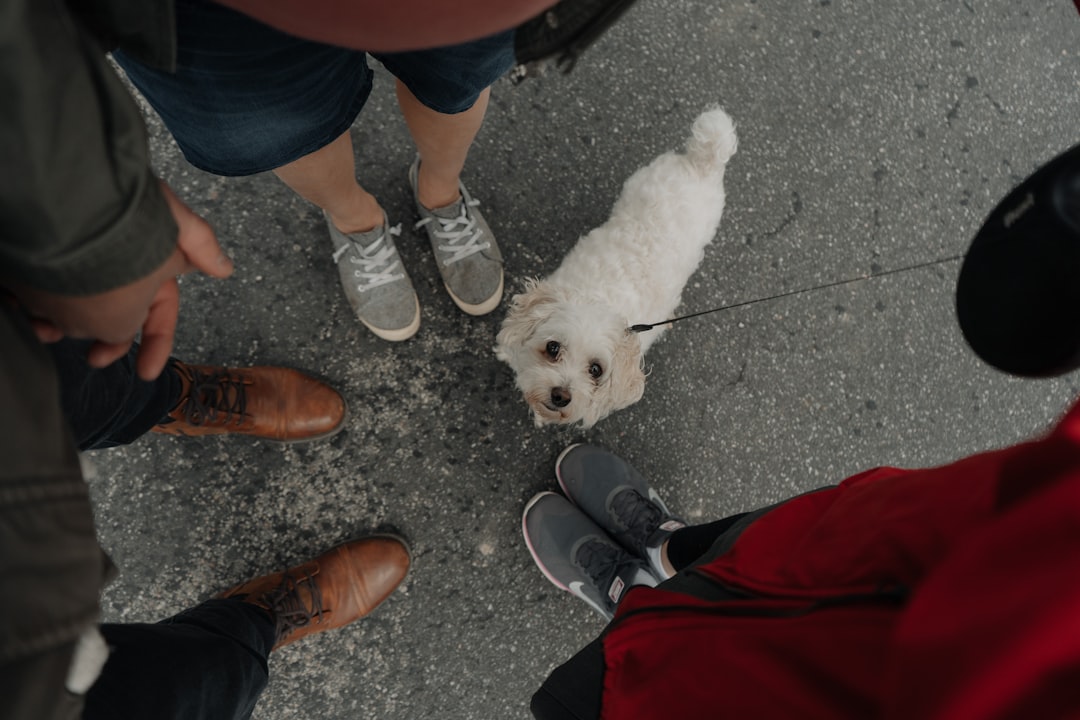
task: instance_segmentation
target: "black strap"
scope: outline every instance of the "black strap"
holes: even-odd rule
[[[519,66],[513,76],[519,80],[530,75],[530,67],[546,60],[554,58],[557,67],[564,73],[570,72],[583,52],[616,22],[636,0],[562,0],[547,11],[518,27],[515,33],[515,58]]]

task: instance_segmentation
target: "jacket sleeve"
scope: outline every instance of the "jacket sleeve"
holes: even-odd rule
[[[82,694],[100,665],[83,666],[89,673],[77,687],[68,682],[79,637],[98,626],[100,593],[112,570],[97,542],[89,490],[81,475],[79,462],[61,407],[58,379],[48,352],[35,338],[26,320],[15,309],[0,303],[0,444],[0,588],[0,694],[3,720],[72,720],[81,716]],[[65,684],[78,692],[65,692]]]
[[[103,49],[68,12],[61,0],[5,0],[0,5],[0,179],[0,282],[17,282],[45,291],[68,295],[84,295],[102,292],[133,282],[158,268],[175,249],[177,229],[149,165],[147,136],[138,107],[105,58]]]
[[[913,595],[892,637],[895,650],[884,678],[881,718],[885,720],[971,718],[1010,720],[1021,718],[1078,718],[1080,712],[1080,514],[1080,405],[1075,405],[1050,439],[1017,447],[1001,470],[996,519],[965,534]],[[1006,491],[1008,484],[1031,485],[1031,492],[1020,495]]]

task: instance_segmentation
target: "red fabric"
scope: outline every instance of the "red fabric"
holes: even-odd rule
[[[441,0],[307,0],[216,0],[220,4],[225,5],[290,34],[310,40],[371,52],[403,51],[445,46],[473,40],[515,27],[540,14],[555,4],[555,0],[470,0],[466,2],[448,2]]]
[[[637,588],[624,599],[604,643],[606,661],[603,718],[628,718],[1047,718],[1080,717],[1080,405],[1044,440],[972,457],[944,467],[918,471],[878,469],[850,478],[838,487],[794,499],[761,517],[741,535],[732,550],[700,570],[721,585],[753,592],[755,600],[713,603],[668,590]],[[901,586],[911,589],[907,603],[874,602],[864,596]]]

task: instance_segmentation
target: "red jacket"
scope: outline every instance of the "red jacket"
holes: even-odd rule
[[[712,603],[671,589],[636,589],[625,598],[604,641],[606,664],[602,717],[633,718],[1015,718],[1034,719],[1080,717],[1080,404],[1045,439],[968,458],[944,467],[913,472],[883,467],[850,478],[836,487],[795,498],[755,520],[725,554],[693,571],[721,585],[751,594],[753,599]]]

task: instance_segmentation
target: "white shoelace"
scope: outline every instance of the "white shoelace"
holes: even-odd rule
[[[460,215],[454,218],[443,218],[432,215],[417,222],[414,227],[420,229],[432,221],[437,220],[441,229],[433,232],[435,237],[448,241],[449,244],[438,244],[438,250],[452,255],[442,259],[443,264],[447,266],[490,247],[490,242],[479,243],[480,239],[483,234],[483,230],[478,228],[475,220],[469,217],[467,208],[479,206],[479,200],[471,199],[467,202],[463,202]]]
[[[357,254],[349,257],[349,262],[362,266],[354,271],[354,276],[358,279],[357,290],[363,292],[405,277],[403,273],[394,273],[401,265],[400,260],[396,258],[396,249],[391,245],[384,242],[386,234],[380,236],[366,248],[351,240],[334,252],[333,259],[337,264],[350,247],[355,248]],[[400,223],[392,227],[388,231],[391,236],[400,236],[402,231]]]

